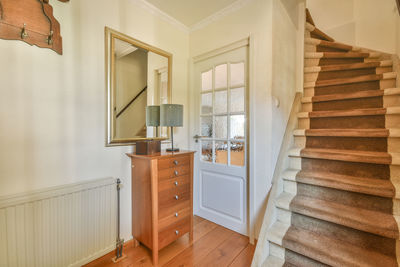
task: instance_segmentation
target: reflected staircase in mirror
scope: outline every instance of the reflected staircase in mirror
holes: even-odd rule
[[[252,266],[398,266],[399,231],[400,161],[400,93],[397,83],[398,57],[396,56],[343,44],[335,41],[316,27],[308,11],[306,17],[304,73],[304,94],[301,100],[301,112],[297,113],[297,129],[292,132],[293,148],[286,153],[287,169],[276,173]]]

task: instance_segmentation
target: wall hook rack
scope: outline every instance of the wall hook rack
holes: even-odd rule
[[[62,38],[60,32],[60,25],[53,15],[53,9],[48,0],[0,0],[0,39],[13,40],[18,40],[43,48],[48,48],[53,50],[62,55]],[[70,0],[58,0],[65,3]],[[21,29],[21,24],[24,27]],[[24,8],[20,9],[22,5]]]

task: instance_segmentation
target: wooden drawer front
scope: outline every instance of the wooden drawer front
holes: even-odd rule
[[[190,200],[186,200],[175,205],[162,209],[157,212],[159,212],[158,215],[159,221],[167,217],[172,214],[174,214],[177,210],[181,210],[185,209],[189,207],[190,209]]]
[[[179,157],[175,157],[163,159],[159,159],[158,162],[158,168],[159,170],[172,168],[176,167],[180,167],[185,165],[189,165],[190,159],[190,157],[188,156],[181,156]]]
[[[158,201],[159,199],[159,210],[162,210],[167,208],[173,206],[177,205],[188,200],[190,200],[190,187],[189,183],[184,185],[178,186],[175,188],[170,189],[159,192]]]
[[[159,170],[158,173],[159,180],[168,179],[184,175],[188,175],[190,171],[190,166],[188,165],[183,165],[185,166],[171,168],[167,169]]]
[[[186,176],[179,176],[175,178],[161,180],[158,185],[158,192],[164,191],[169,189],[176,188],[179,186],[188,184],[190,183],[190,179],[189,175],[184,175]]]
[[[187,206],[188,207],[186,207],[182,209],[175,208],[177,209],[169,209],[169,211],[167,215],[161,219],[160,218],[159,223],[158,225],[159,231],[162,231],[169,226],[188,216],[191,215],[191,208]]]
[[[158,244],[159,250],[163,248],[183,235],[189,232],[190,228],[190,218],[188,215],[187,217],[180,220],[173,224],[172,224],[163,230],[159,232],[159,239]]]

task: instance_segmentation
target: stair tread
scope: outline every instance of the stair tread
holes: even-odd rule
[[[400,109],[396,107],[397,108],[372,108],[360,109],[338,110],[319,111],[303,112],[299,112],[298,115],[299,118],[311,118],[334,117],[342,117],[365,116],[373,116],[378,115],[395,114],[400,113]]]
[[[301,171],[296,174],[296,180],[297,182],[315,185],[349,191],[367,194],[384,197],[388,197],[392,198],[395,197],[395,189],[390,180],[368,178],[343,175],[327,172],[321,172]]]
[[[304,130],[304,136],[314,136],[335,137],[380,137],[384,138],[389,137],[390,131],[389,129],[385,129],[382,128],[378,129],[308,129]]]
[[[395,219],[397,216],[377,211],[364,209],[360,208],[315,198],[304,196],[290,194],[284,191],[278,198],[277,207],[318,219],[334,223],[374,234],[380,235],[385,237],[397,239],[399,236],[398,226]]]
[[[321,95],[309,97],[302,97],[302,103],[309,103],[320,102],[335,101],[339,100],[352,99],[365,98],[381,96],[396,95],[400,95],[400,88],[386,88],[388,89],[374,90],[370,90],[360,91],[348,93],[333,94]]]
[[[314,82],[305,82],[304,85],[305,88],[316,87],[322,87],[338,85],[349,84],[357,83],[368,82],[378,81],[386,79],[395,79],[397,75],[397,73],[393,72],[389,72],[381,74],[377,74],[361,75],[352,77],[340,78],[325,80],[318,80]]]
[[[265,261],[262,265],[262,267],[280,267],[284,265],[285,261],[286,260],[270,255]]]
[[[392,164],[392,158],[391,154],[384,152],[369,151],[353,150],[327,149],[323,148],[303,148],[300,153],[301,157],[309,158],[313,158],[333,160],[355,162],[367,163],[380,164]]]
[[[305,56],[306,60],[308,58],[360,58],[377,57],[377,54],[375,53],[361,52],[353,52],[349,51],[351,52],[305,52]]]
[[[305,67],[304,70],[305,73],[314,72],[328,72],[332,71],[351,70],[357,69],[372,68],[377,67],[392,66],[393,64],[392,60],[384,60],[380,61],[364,62],[359,63],[341,64],[336,64],[319,66],[309,67]]]
[[[297,253],[313,259],[325,264],[333,266],[397,266],[396,259],[380,253],[362,248],[330,237],[302,229],[291,227],[287,232],[285,238],[285,247]]]
[[[317,45],[321,46],[334,48],[347,51],[351,51],[353,48],[352,46],[341,43],[340,42],[323,40],[315,38],[309,37],[307,38],[305,38],[305,43],[308,44]]]

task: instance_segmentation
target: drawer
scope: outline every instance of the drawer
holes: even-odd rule
[[[187,200],[180,202],[175,205],[170,206],[162,209],[159,209],[158,214],[158,219],[159,221],[173,214],[178,210],[182,210],[187,208],[191,208],[191,204],[190,200]]]
[[[189,165],[190,159],[190,157],[188,156],[182,156],[178,157],[174,157],[163,159],[158,160],[158,168],[159,170],[172,168],[176,167],[180,167],[185,165]]]
[[[162,210],[179,204],[188,200],[190,200],[190,185],[188,184],[184,184],[186,185],[182,185],[166,190],[162,191],[158,193],[158,202],[159,210]]]
[[[159,219],[158,226],[159,231],[163,230],[172,224],[173,224],[186,217],[191,215],[191,209],[188,205],[182,209],[181,207],[175,205],[175,209],[169,209],[168,213],[166,214],[165,214],[163,218]]]
[[[189,175],[185,175],[183,176],[179,176],[174,178],[161,180],[158,185],[158,192],[164,191],[172,188],[176,188],[181,185],[185,185],[190,183],[190,177]]]
[[[163,248],[169,244],[177,239],[190,231],[190,216],[187,216],[187,217],[180,220],[164,229],[160,231],[159,232],[158,248],[159,250]]]
[[[160,170],[159,169],[158,174],[159,180],[168,179],[184,175],[188,175],[190,171],[190,167],[189,165],[185,165],[183,166],[166,169]]]

